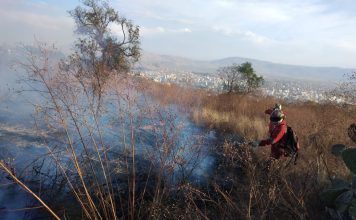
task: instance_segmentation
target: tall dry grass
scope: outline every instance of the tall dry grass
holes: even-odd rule
[[[179,100],[177,94],[187,92],[183,88],[171,86],[158,87],[145,80],[125,75],[112,76],[99,97],[92,89],[90,80],[81,78],[77,73],[77,69],[63,68],[51,59],[52,48],[40,45],[37,51],[28,50],[28,61],[18,64],[28,72],[27,83],[44,98],[38,103],[34,103],[36,110],[35,119],[39,129],[47,129],[53,131],[54,136],[48,135],[48,139],[43,140],[47,150],[46,154],[31,164],[33,172],[28,172],[27,181],[16,181],[16,183],[28,190],[56,218],[71,219],[159,219],[200,216],[194,203],[186,207],[184,200],[191,198],[189,192],[195,188],[190,186],[189,179],[197,165],[201,155],[201,144],[188,136],[182,145],[178,140],[182,129],[174,112],[167,111],[163,105],[172,104],[173,96],[183,112],[196,104],[193,96]],[[46,213],[39,212],[37,217],[48,217]],[[196,210],[190,214],[186,210]],[[181,156],[188,152],[189,157]],[[163,99],[162,93],[169,98]],[[15,175],[13,180],[20,180]],[[151,99],[156,97],[157,102]],[[175,205],[178,200],[180,205]],[[159,101],[158,96],[162,97]]]
[[[197,90],[170,84],[159,84],[140,78],[128,77],[113,77],[99,100],[90,91],[90,82],[82,81],[74,72],[63,72],[53,67],[49,61],[47,50],[43,50],[43,57],[39,59],[32,54],[24,67],[29,71],[32,82],[39,84],[40,92],[47,100],[37,107],[39,117],[50,128],[55,128],[61,131],[63,140],[59,147],[48,144],[48,154],[57,172],[54,176],[43,174],[39,168],[41,190],[41,194],[45,199],[38,197],[48,209],[60,217],[67,218],[96,219],[287,219],[309,219],[326,218],[318,195],[335,176],[348,176],[347,168],[330,153],[330,145],[337,143],[351,143],[347,136],[347,129],[350,124],[355,122],[355,106],[337,106],[332,104],[302,103],[286,103],[271,97],[232,95],[221,95],[201,90]],[[180,110],[191,114],[191,119],[196,123],[209,129],[214,129],[222,138],[212,150],[217,159],[214,173],[204,185],[195,185],[184,175],[176,185],[170,185],[169,180],[174,178],[174,170],[183,168],[187,162],[179,155],[183,151],[200,151],[194,146],[176,146],[175,142],[179,131],[174,114],[162,111],[163,105],[177,105]],[[289,160],[269,161],[269,147],[261,148],[254,151],[246,144],[233,143],[223,139],[225,134],[233,134],[248,140],[259,139],[267,137],[268,118],[263,111],[276,103],[280,101],[287,116],[287,121],[296,131],[300,139],[301,149],[298,165],[290,165]],[[145,155],[139,155],[136,140],[137,130],[143,128],[141,123],[145,120],[152,120],[152,125],[148,126],[156,138]],[[101,121],[104,114],[117,124],[115,132],[125,138],[107,143],[104,137],[107,128]],[[115,111],[110,111],[102,106],[106,99]],[[41,182],[43,178],[53,182],[48,188]],[[115,144],[123,148],[122,152],[112,151]],[[152,98],[160,105],[151,104]],[[188,159],[195,160],[196,156]]]
[[[269,156],[270,147],[265,147],[252,152],[248,146],[239,146],[226,142],[223,146],[217,147],[216,152],[221,152],[220,170],[215,178],[228,179],[229,190],[221,189],[224,184],[219,181],[211,183],[217,196],[212,203],[213,210],[222,213],[226,213],[223,218],[230,219],[253,219],[305,219],[328,218],[323,211],[323,205],[318,197],[320,192],[327,187],[332,179],[340,177],[349,177],[349,172],[341,160],[331,154],[331,146],[336,143],[353,144],[347,135],[347,129],[356,119],[356,107],[348,105],[339,105],[332,103],[294,102],[290,103],[270,97],[210,93],[205,96],[197,96],[190,109],[193,121],[210,129],[214,129],[220,133],[233,133],[248,140],[267,138],[269,117],[263,112],[278,102],[282,104],[288,125],[292,126],[297,133],[300,141],[301,149],[297,165],[290,165],[288,158],[281,160],[267,175],[263,168]],[[179,90],[175,89],[170,92],[170,87],[164,86],[164,92],[157,98],[173,104],[177,96],[165,95],[171,93],[176,94]],[[191,100],[195,90],[180,92],[178,100]],[[209,212],[208,216],[215,218],[215,214]],[[211,200],[209,196],[203,200]],[[240,148],[245,150],[235,150]]]
[[[350,106],[347,108],[330,103],[320,104],[311,102],[297,103],[286,103],[281,100],[277,100],[271,97],[242,96],[240,95],[216,95],[211,97],[203,103],[201,108],[193,112],[194,118],[196,122],[206,124],[207,126],[214,127],[220,130],[233,131],[247,138],[259,138],[266,137],[266,133],[269,121],[269,116],[263,113],[265,110],[273,106],[277,102],[282,103],[283,110],[286,114],[287,123],[293,127],[297,132],[304,149],[307,149],[317,142],[320,145],[327,147],[336,142],[351,144],[346,132],[348,127],[355,119],[355,106]]]

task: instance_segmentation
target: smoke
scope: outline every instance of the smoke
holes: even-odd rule
[[[21,62],[26,62],[27,59],[25,49],[31,47],[27,45],[15,46],[4,45],[0,47],[0,119],[0,123],[20,124],[22,125],[31,126],[32,118],[32,114],[34,111],[34,103],[40,102],[41,98],[39,94],[31,91],[35,88],[31,88],[28,84],[26,80],[28,73],[18,64]],[[58,53],[55,58],[59,60],[64,54]]]

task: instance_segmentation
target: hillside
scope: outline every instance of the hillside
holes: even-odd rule
[[[258,74],[262,75],[266,78],[277,79],[290,79],[309,80],[325,82],[329,81],[333,81],[333,82],[342,80],[344,74],[356,71],[356,69],[333,67],[317,67],[282,64],[259,60],[239,57],[232,57],[216,60],[195,60],[187,58],[174,56],[154,54],[147,52],[143,52],[141,59],[136,66],[136,69],[143,70],[161,70],[176,72],[180,72],[184,71],[209,74],[214,74],[219,67],[230,65],[233,63],[242,63],[247,61],[252,63]]]

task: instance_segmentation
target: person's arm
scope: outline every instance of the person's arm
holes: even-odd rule
[[[260,141],[259,146],[263,146],[270,145],[272,142],[273,141],[272,138],[268,138],[268,139],[261,140],[261,143]]]
[[[270,115],[273,111],[275,109],[271,108],[266,110],[265,109],[265,114],[269,114]]]
[[[270,138],[263,140],[259,143],[259,146],[264,146],[274,144],[281,140],[284,135],[285,134],[287,130],[287,126],[285,125],[283,125],[276,128],[275,129],[272,133],[270,137]]]

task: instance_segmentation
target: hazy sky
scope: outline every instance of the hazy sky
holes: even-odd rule
[[[351,0],[210,0],[113,0],[110,2],[120,14],[130,19],[141,28],[141,36],[142,48],[147,51],[163,54],[176,55],[198,59],[213,59],[237,56],[259,59],[281,63],[320,66],[356,67],[356,1]],[[73,43],[74,37],[73,33],[74,24],[67,11],[73,9],[80,2],[75,0],[41,0],[0,0],[0,27],[1,31],[0,43],[32,42],[34,38],[56,43],[62,49],[69,48]]]

